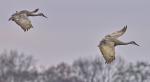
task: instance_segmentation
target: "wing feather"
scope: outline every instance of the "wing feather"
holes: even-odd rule
[[[127,25],[125,26],[120,30],[115,32],[113,32],[113,33],[106,36],[106,37],[110,37],[117,38],[121,36],[125,33],[127,29]]]
[[[33,28],[32,24],[31,23],[31,22],[26,15],[27,14],[18,14],[14,16],[14,23],[15,21],[17,25],[18,24],[24,31],[26,31],[31,28]]]
[[[99,48],[103,56],[106,61],[106,63],[111,63],[115,58],[115,50],[114,43],[112,42],[103,42],[103,40],[100,44]]]

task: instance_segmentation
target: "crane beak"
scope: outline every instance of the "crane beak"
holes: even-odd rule
[[[140,46],[139,44],[135,43],[135,45]]]
[[[134,41],[134,45],[139,46],[141,46],[135,42]]]

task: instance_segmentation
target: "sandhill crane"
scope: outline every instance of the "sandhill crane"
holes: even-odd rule
[[[24,10],[18,12],[17,10],[16,13],[15,13],[9,18],[9,22],[11,20],[15,22],[17,24],[25,31],[27,31],[31,28],[33,28],[32,24],[28,17],[29,16],[41,16],[47,18],[43,13],[35,13],[40,9],[36,9],[32,11]]]
[[[123,41],[118,40],[119,37],[123,35],[126,31],[127,30],[127,26],[124,26],[121,30],[114,32],[111,34],[105,36],[104,39],[101,40],[99,45],[98,46],[105,60],[105,63],[109,64],[110,63],[114,60],[115,60],[115,46],[122,45],[126,45],[131,44],[139,46],[135,41],[125,42],[121,42]]]

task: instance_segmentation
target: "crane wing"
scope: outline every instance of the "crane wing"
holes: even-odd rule
[[[26,14],[16,14],[14,17],[13,15],[14,19],[13,17],[14,22],[20,26],[24,31],[28,31],[30,28],[34,28],[33,27],[30,20],[28,18]]]
[[[101,41],[99,48],[106,62],[104,63],[111,63],[115,58],[115,51],[114,42],[105,42]]]
[[[106,37],[110,37],[117,38],[121,36],[125,33],[127,29],[127,25],[125,26],[120,30],[112,33],[113,34],[106,35]]]

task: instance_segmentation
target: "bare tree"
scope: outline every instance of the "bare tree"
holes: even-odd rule
[[[69,65],[65,63],[60,63],[60,64],[55,67],[55,66],[49,68],[49,69],[44,72],[44,78],[45,76],[44,80],[46,80],[43,82],[83,82],[82,79],[81,80],[75,72],[74,68],[73,68]]]
[[[145,82],[150,81],[150,64],[149,64],[145,62],[137,62],[135,65],[130,63],[129,65],[124,68],[121,69],[123,70],[119,70],[115,72],[114,77],[115,75],[114,82],[121,82],[119,81],[124,82]]]
[[[79,77],[83,77],[81,78],[84,79],[85,82],[149,82],[150,80],[150,64],[149,64],[145,62],[138,62],[134,64],[132,63],[128,63],[124,61],[121,57],[117,58],[116,61],[111,64],[106,64],[103,62],[102,62],[100,58],[96,57],[95,59],[80,59],[74,62],[74,63],[73,67],[77,69],[76,70],[78,73]]]
[[[34,70],[34,66],[33,64],[34,62],[32,56],[26,56],[23,54],[18,54],[18,52],[16,51],[10,51],[9,53],[5,52],[3,52],[0,56],[0,81],[3,82],[22,82],[30,80],[34,80],[37,75],[37,72],[35,68]]]
[[[2,53],[0,56],[0,82],[150,82],[150,63],[146,62],[142,62],[128,63],[124,61],[121,57],[116,58],[116,59],[113,63],[109,64],[104,64],[106,63],[102,59],[98,57],[94,58],[81,58],[77,60],[74,61],[71,65],[63,62],[57,65],[49,67],[48,69],[45,69],[40,72],[35,68],[35,62],[32,56],[27,56],[23,54],[18,54],[18,52],[16,51],[10,51],[9,53],[7,52]]]

